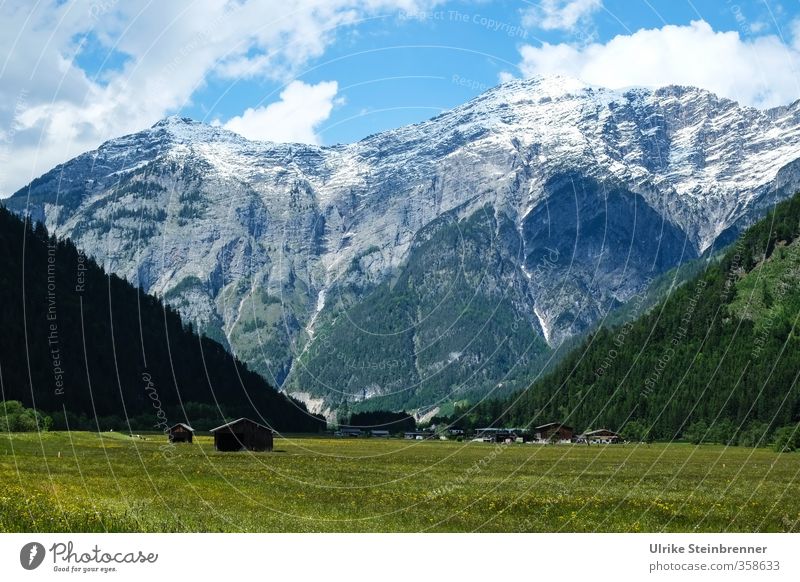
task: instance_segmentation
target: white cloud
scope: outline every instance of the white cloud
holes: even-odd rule
[[[613,88],[636,86],[656,87],[671,84],[697,86],[748,105],[759,107],[770,107],[788,103],[800,98],[800,53],[796,44],[786,44],[773,35],[744,39],[736,32],[715,32],[706,21],[695,21],[686,26],[665,26],[659,29],[642,29],[630,35],[617,36],[606,43],[594,43],[584,46],[565,44],[534,46],[526,45],[521,48],[520,70],[525,76],[560,74],[578,78],[588,83]]]
[[[200,4],[192,0],[151,1],[45,0],[33,4],[22,0],[0,2],[0,137],[0,196],[10,194],[37,176],[73,156],[98,146],[104,140],[141,129],[188,104],[194,95],[209,79],[234,80],[241,76],[287,82],[311,60],[322,55],[341,29],[370,16],[428,9],[440,0],[206,0]],[[96,55],[108,52],[125,56],[115,68],[106,67],[96,79],[72,59],[91,44]]]
[[[335,98],[338,90],[338,84],[334,81],[321,82],[315,85],[309,85],[299,81],[293,81],[280,93],[280,100],[264,107],[248,108],[244,113],[229,120],[224,127],[249,139],[282,142],[296,142],[320,144],[321,140],[315,131],[321,123],[328,119],[337,102]]]
[[[505,83],[514,80],[516,77],[511,73],[507,71],[500,71],[498,74],[498,82],[501,83]]]
[[[587,21],[593,13],[601,9],[603,5],[602,0],[542,0],[537,6],[533,6],[523,12],[523,22],[524,26],[539,28],[545,30],[559,30],[572,31],[576,29],[580,23]]]

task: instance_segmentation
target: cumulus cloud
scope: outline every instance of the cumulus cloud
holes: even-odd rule
[[[499,84],[500,83],[505,83],[511,81],[515,79],[515,76],[511,73],[507,71],[500,71],[497,76]]]
[[[311,85],[298,81],[293,81],[280,93],[280,100],[264,107],[248,108],[244,113],[229,120],[224,127],[249,139],[282,142],[296,142],[320,144],[321,140],[316,131],[319,125],[328,119],[337,102],[336,97],[339,85],[334,80]]]
[[[578,78],[588,83],[613,88],[636,86],[656,87],[672,84],[697,86],[747,105],[763,108],[786,104],[800,98],[800,53],[797,43],[787,44],[773,34],[744,39],[736,32],[717,32],[706,21],[694,21],[685,26],[669,25],[659,29],[642,29],[630,35],[620,35],[606,42],[579,46],[568,44],[544,44],[539,47],[528,45],[522,47],[520,69],[525,76],[560,74]]]
[[[199,3],[189,0],[172,0],[168,2],[97,0],[45,0],[35,3],[13,0],[0,3],[0,196],[7,195],[60,162],[99,145],[104,140],[142,129],[191,102],[192,96],[210,80],[233,80],[242,77],[287,82],[311,60],[322,55],[341,29],[371,16],[430,9],[438,0],[209,0]],[[81,65],[81,55],[91,48],[95,54],[115,56],[102,66]],[[254,109],[249,115],[262,119],[265,112]],[[299,129],[287,135],[310,136]]]
[[[603,5],[602,0],[542,0],[538,5],[532,6],[523,12],[523,25],[530,27],[539,28],[545,30],[558,30],[573,31],[582,23],[586,22],[592,14],[601,9]]]

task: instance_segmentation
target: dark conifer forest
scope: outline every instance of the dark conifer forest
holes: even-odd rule
[[[51,415],[54,428],[123,429],[160,429],[177,422],[189,422],[202,429],[244,415],[281,431],[316,431],[325,426],[323,419],[309,414],[304,405],[277,392],[263,378],[246,367],[217,342],[197,334],[176,313],[157,298],[144,293],[116,275],[108,274],[90,258],[81,254],[69,240],[58,240],[41,225],[26,223],[0,207],[0,314],[5,328],[0,336],[0,372],[2,376],[2,399],[19,401]]]
[[[745,233],[698,276],[671,290],[667,297],[637,320],[599,329],[574,350],[550,373],[525,390],[505,399],[490,400],[462,408],[449,420],[463,425],[535,426],[555,419],[582,430],[603,427],[657,439],[686,438],[693,441],[740,442],[800,421],[800,333],[797,326],[800,313],[800,194],[780,204]]]

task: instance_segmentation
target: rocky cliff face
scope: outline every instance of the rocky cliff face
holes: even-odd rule
[[[161,296],[273,382],[324,409],[352,405],[426,408],[465,397],[526,385],[553,355],[553,348],[597,322],[611,308],[630,299],[650,278],[729,239],[776,201],[795,190],[800,180],[800,104],[764,111],[743,107],[699,89],[680,87],[610,91],[558,77],[509,82],[424,123],[374,135],[354,144],[330,147],[252,142],[222,129],[171,117],[140,133],[113,140],[52,170],[6,201],[11,208],[43,221],[60,236],[69,236],[108,269]]]

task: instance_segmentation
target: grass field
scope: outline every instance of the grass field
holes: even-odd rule
[[[198,437],[193,445],[176,445],[169,459],[161,452],[166,438],[155,435],[142,440],[112,433],[0,434],[0,531],[589,531],[800,531],[800,454],[778,454],[768,450],[679,444],[667,445],[555,446],[360,439],[277,439],[273,453],[216,453],[208,437]]]

